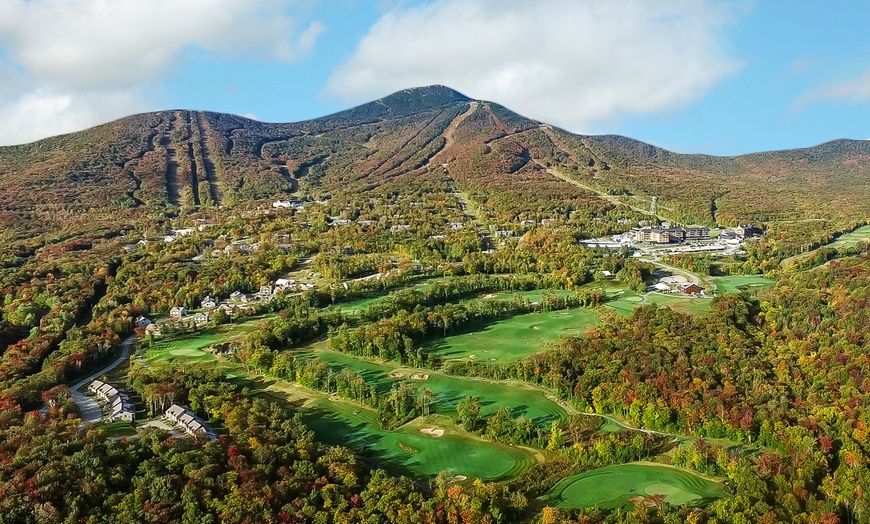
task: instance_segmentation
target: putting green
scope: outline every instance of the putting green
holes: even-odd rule
[[[775,282],[772,280],[759,275],[748,275],[746,276],[734,276],[712,277],[711,280],[716,286],[717,292],[738,292],[745,289],[750,290],[754,288],[767,287],[773,286]]]
[[[605,306],[614,310],[624,316],[630,315],[635,308],[639,305],[643,298],[633,291],[627,288],[611,288],[603,290],[609,299],[605,302]]]
[[[680,505],[684,504],[697,505],[709,500],[728,496],[721,484],[682,469],[645,463],[632,463],[605,467],[563,479],[547,493],[549,504],[567,508],[590,507],[596,506],[607,509],[619,508],[630,504],[629,499],[639,496],[648,496],[658,494],[666,495],[665,501],[673,505]]]
[[[478,398],[481,404],[481,416],[488,416],[495,413],[500,407],[505,406],[511,409],[515,417],[522,416],[538,424],[548,425],[553,420],[564,421],[567,416],[565,409],[548,399],[543,391],[525,387],[519,384],[510,384],[441,374],[429,370],[402,368],[403,378],[399,380],[407,380],[416,387],[424,386],[435,394],[434,412],[452,416],[455,412],[457,403],[469,395]],[[345,368],[361,373],[367,384],[374,384],[380,392],[387,393],[398,380],[389,378],[388,374],[396,370],[396,366],[363,360],[350,355],[329,351],[318,351],[315,355],[337,370]],[[409,376],[415,373],[429,374],[429,379],[424,381],[409,380]]]
[[[484,363],[490,362],[502,364],[516,361],[541,351],[543,342],[556,342],[561,336],[580,335],[589,327],[598,324],[599,320],[594,311],[587,309],[568,310],[526,314],[517,316],[487,325],[479,331],[452,336],[430,342],[425,346],[425,350],[449,360],[473,360]]]
[[[525,449],[497,444],[455,432],[448,428],[443,436],[434,438],[420,432],[421,427],[433,426],[444,427],[436,422],[427,425],[417,421],[392,431],[380,430],[376,415],[372,410],[362,409],[350,403],[322,398],[303,406],[303,421],[313,430],[320,441],[330,444],[365,450],[379,461],[401,467],[420,475],[433,477],[442,471],[485,480],[497,480],[515,477],[534,465],[536,460],[533,454]]]

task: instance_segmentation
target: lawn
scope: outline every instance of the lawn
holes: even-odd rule
[[[98,425],[104,430],[107,437],[111,437],[134,436],[138,434],[132,423],[121,421],[114,422]]]
[[[644,299],[633,291],[626,288],[608,288],[603,290],[609,300],[603,304],[607,307],[613,309],[620,314],[624,316],[630,315],[633,311]]]
[[[547,494],[550,505],[568,508],[591,507],[596,506],[607,509],[619,508],[630,505],[629,498],[659,494],[666,495],[665,501],[673,505],[699,505],[711,500],[728,496],[721,484],[681,469],[658,465],[641,463],[610,466],[590,471],[564,479],[554,486]]]
[[[478,398],[481,404],[481,416],[493,415],[502,405],[511,409],[515,417],[522,416],[539,424],[548,424],[554,420],[565,420],[567,415],[564,409],[556,403],[548,399],[543,391],[527,387],[521,384],[507,383],[446,375],[428,370],[401,367],[387,363],[378,363],[356,358],[350,355],[329,351],[315,353],[319,357],[336,370],[346,368],[362,374],[367,384],[374,384],[381,392],[386,393],[400,380],[407,380],[410,375],[416,373],[428,374],[430,379],[423,381],[409,381],[416,386],[424,386],[435,393],[434,412],[453,416],[458,402],[470,395]],[[386,376],[396,370],[403,373],[403,379],[391,379]]]
[[[733,276],[711,277],[710,279],[716,286],[717,292],[725,292],[734,293],[744,290],[750,290],[754,288],[765,287],[770,287],[774,285],[774,281],[759,275],[749,275],[745,276]]]
[[[676,295],[666,295],[655,293],[651,293],[646,296],[645,303],[669,307],[675,311],[690,315],[697,315],[706,313],[710,311],[712,306],[712,298],[708,298],[688,297]]]
[[[164,339],[158,339],[145,353],[142,357],[142,361],[147,365],[178,361],[190,363],[214,362],[216,357],[203,350],[216,343],[223,342],[232,337],[239,336],[259,328],[262,322],[268,321],[269,317],[265,316],[225,325],[214,328],[203,329],[197,333],[178,337],[168,337]]]
[[[535,456],[528,450],[485,441],[463,433],[444,417],[428,417],[425,421],[418,420],[392,431],[381,431],[374,411],[358,407],[351,403],[321,398],[302,407],[303,420],[315,433],[318,439],[328,444],[339,445],[361,450],[379,461],[408,470],[419,475],[433,477],[443,470],[455,475],[459,475],[486,480],[495,480],[513,478],[525,471],[536,462]],[[444,436],[434,438],[419,432],[422,427],[435,427],[445,429]]]
[[[587,309],[575,309],[560,311],[520,315],[487,325],[479,331],[452,336],[434,341],[426,345],[425,350],[449,360],[474,360],[479,362],[510,363],[542,351],[542,342],[557,342],[560,337],[568,335],[581,335],[588,327],[599,324],[599,320],[594,311]]]

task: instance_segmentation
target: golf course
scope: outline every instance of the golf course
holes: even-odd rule
[[[735,276],[710,277],[710,279],[716,286],[717,293],[730,292],[739,292],[743,290],[749,290],[762,287],[770,287],[774,285],[774,281],[759,275],[746,275],[744,276],[739,275]]]
[[[423,381],[411,380],[416,387],[423,386],[435,393],[433,408],[436,413],[453,413],[456,409],[456,404],[467,396],[477,397],[481,405],[480,416],[489,416],[503,406],[510,408],[514,417],[522,416],[538,424],[548,424],[554,420],[563,421],[567,416],[565,409],[546,397],[543,391],[519,384],[491,381],[483,379],[460,377],[444,374],[423,369],[398,367],[357,358],[351,355],[330,351],[318,351],[314,354],[336,370],[346,368],[361,374],[368,384],[374,384],[380,392],[387,393],[399,380],[408,380],[412,374],[425,374],[429,378]],[[401,373],[401,378],[391,378],[387,375],[394,373]]]
[[[451,336],[433,341],[426,345],[426,350],[448,360],[488,362],[503,364],[517,361],[542,350],[541,346],[542,342],[554,342],[564,335],[582,335],[587,328],[600,322],[593,309],[577,309],[520,315],[487,325],[478,331]]]
[[[328,444],[341,445],[362,451],[384,465],[402,468],[420,476],[433,477],[443,470],[455,475],[486,480],[496,480],[516,477],[537,462],[532,450],[489,442],[468,434],[453,426],[448,417],[434,416],[416,420],[392,431],[380,430],[375,411],[360,408],[352,403],[321,398],[302,406],[303,421],[315,432],[319,440]],[[425,434],[420,430],[427,427],[444,428],[444,435],[436,437]]]
[[[698,504],[711,499],[728,497],[721,484],[681,469],[648,463],[630,463],[600,468],[564,479],[557,484],[545,495],[550,505],[566,508],[595,507],[610,509],[631,505],[630,499],[637,497],[648,497],[652,495],[665,495],[665,501],[672,505],[691,504]]]

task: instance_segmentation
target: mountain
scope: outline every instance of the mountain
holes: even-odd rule
[[[810,148],[728,157],[678,154],[625,137],[576,135],[517,114],[493,102],[473,100],[443,85],[404,90],[358,107],[313,120],[287,124],[265,123],[227,114],[175,110],[135,115],[83,131],[17,146],[0,148],[0,226],[20,237],[59,226],[63,220],[86,213],[93,219],[177,208],[245,205],[293,195],[365,190],[385,182],[442,171],[446,183],[462,189],[504,221],[556,205],[613,205],[617,200],[645,211],[655,195],[660,216],[682,222],[731,224],[749,221],[824,219],[837,226],[870,218],[870,141],[838,140]],[[506,205],[505,198],[524,205]]]

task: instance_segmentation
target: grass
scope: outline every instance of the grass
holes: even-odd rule
[[[548,492],[549,504],[566,508],[592,507],[596,506],[607,509],[619,508],[630,505],[629,499],[638,496],[647,496],[657,494],[666,495],[665,501],[673,505],[698,505],[711,500],[728,496],[720,484],[690,472],[673,467],[641,463],[634,463],[604,467],[567,478],[561,481]]]
[[[445,470],[452,474],[487,480],[498,480],[512,478],[524,472],[536,462],[535,455],[528,450],[485,441],[467,434],[454,426],[447,417],[431,417],[416,420],[393,431],[385,431],[380,429],[375,412],[350,403],[321,398],[302,407],[303,420],[315,433],[319,440],[327,444],[340,445],[359,450],[381,462],[410,471],[418,475],[432,477]],[[446,430],[442,437],[434,438],[419,432],[422,427],[437,427]]]
[[[110,423],[102,424],[99,426],[104,430],[107,437],[112,437],[133,436],[137,435],[137,431],[130,422],[118,421]]]
[[[861,242],[865,242],[870,241],[870,224],[859,228],[851,232],[842,235],[830,243],[813,250],[784,259],[780,266],[787,269],[792,263],[809,257],[813,253],[819,249],[824,248],[847,249],[857,246]]]
[[[712,298],[708,298],[688,297],[676,295],[667,295],[651,293],[645,296],[645,303],[650,304],[655,304],[669,307],[675,311],[690,315],[697,315],[706,313],[710,311],[712,307]]]
[[[754,288],[763,287],[770,287],[774,285],[774,281],[759,275],[749,275],[745,276],[733,276],[711,277],[709,278],[716,286],[717,292],[724,292],[733,293]]]
[[[630,315],[635,308],[642,302],[643,298],[633,291],[626,288],[619,287],[615,288],[609,288],[603,289],[609,299],[605,303],[605,307],[612,309],[624,316]]]
[[[599,320],[594,311],[587,309],[570,310],[525,314],[490,324],[479,331],[452,336],[428,343],[425,350],[449,360],[470,360],[502,364],[516,361],[541,351],[542,342],[554,342],[564,335],[581,335],[588,327],[599,324]]]
[[[269,316],[255,318],[244,321],[201,330],[197,333],[174,338],[158,339],[146,352],[142,359],[146,365],[155,365],[167,362],[181,361],[191,363],[214,362],[216,357],[203,350],[214,344],[225,341],[233,337],[242,335],[260,327],[261,323],[268,320]]]
[[[543,391],[527,387],[523,385],[447,375],[428,370],[409,368],[398,368],[402,373],[405,381],[412,373],[422,373],[429,374],[429,379],[425,381],[409,381],[416,386],[424,386],[435,393],[435,402],[432,407],[434,412],[451,415],[455,413],[457,403],[468,395],[477,397],[481,404],[481,416],[493,415],[502,405],[510,408],[515,417],[522,416],[538,424],[549,424],[552,420],[564,421],[568,415],[563,408],[548,398]],[[315,354],[336,370],[344,368],[362,374],[367,384],[374,384],[381,393],[387,393],[398,380],[387,378],[388,374],[396,370],[397,366],[360,359],[350,355],[329,351],[319,351]]]

